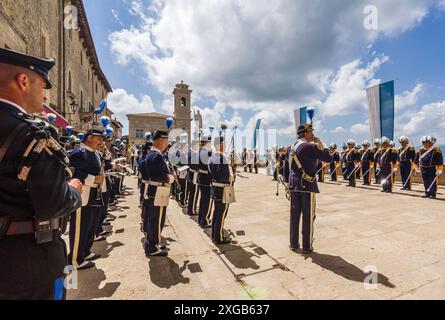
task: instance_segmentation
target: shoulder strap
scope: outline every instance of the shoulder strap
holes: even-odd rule
[[[8,137],[2,146],[0,146],[0,163],[2,162],[13,140],[17,137],[19,133],[26,125],[24,122],[20,122],[19,125],[17,125]]]

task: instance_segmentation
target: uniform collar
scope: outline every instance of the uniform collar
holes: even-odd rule
[[[162,155],[162,152],[158,149],[154,147],[153,148],[152,146],[151,151],[153,151]]]
[[[10,105],[16,108],[21,112],[28,115],[28,114],[24,109],[24,108],[13,102],[9,100],[0,98],[0,102],[2,102]]]
[[[81,146],[83,148],[87,150],[88,151],[92,152],[96,152],[96,150],[94,150],[86,145],[82,143]]]

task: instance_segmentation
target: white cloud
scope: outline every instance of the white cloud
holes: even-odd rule
[[[420,94],[424,92],[424,85],[422,84],[417,84],[414,89],[410,91],[406,91],[400,95],[396,95],[395,100],[395,106],[396,112],[401,110],[407,107],[414,106],[417,102]]]
[[[108,105],[120,122],[124,125],[123,134],[128,134],[128,121],[127,114],[140,113],[146,113],[155,111],[152,100],[149,96],[145,95],[138,98],[131,94],[129,94],[123,89],[117,89],[108,95]]]
[[[331,130],[331,133],[345,133],[346,131],[343,127],[339,126],[340,127],[337,127],[333,130]]]
[[[137,62],[150,84],[167,96],[175,84],[182,79],[193,87],[195,97],[210,96],[217,100],[216,108],[224,109],[228,106],[238,110],[254,110],[257,116],[263,116],[264,125],[282,129],[286,132],[293,126],[291,110],[297,106],[319,104],[323,117],[348,114],[366,108],[365,86],[379,82],[374,76],[379,67],[389,59],[383,55],[376,55],[368,65],[360,58],[365,48],[369,52],[376,40],[382,37],[393,37],[419,24],[425,17],[432,6],[444,2],[436,0],[372,1],[379,11],[379,31],[367,31],[363,26],[363,9],[369,1],[327,1],[320,5],[304,0],[283,0],[279,1],[261,0],[252,1],[240,0],[158,0],[147,3],[140,0],[132,0],[130,13],[139,18],[141,23],[111,33],[109,37],[111,50],[117,63],[124,65]],[[211,121],[221,120],[224,111],[204,111]],[[163,104],[162,109],[168,111],[172,104]]]
[[[329,116],[343,116],[356,111],[360,111],[366,108],[366,93],[365,88],[373,84],[380,82],[378,79],[374,79],[374,75],[381,65],[389,60],[389,57],[385,56],[376,56],[373,61],[365,66],[363,66],[361,60],[355,60],[342,66],[335,75],[331,75],[327,91],[329,93],[325,101],[321,107],[324,115]]]
[[[410,120],[402,124],[397,124],[396,129],[397,135],[403,134],[408,136],[413,139],[414,143],[418,145],[419,138],[424,135],[432,135],[438,138],[438,144],[445,144],[445,100],[440,102],[436,102],[424,105],[421,109],[415,112],[407,112],[402,116]]]
[[[370,134],[370,128],[368,123],[359,123],[352,125],[350,130],[353,135],[359,135]]]

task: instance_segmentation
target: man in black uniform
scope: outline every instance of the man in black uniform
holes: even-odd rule
[[[403,136],[399,138],[399,142],[401,146],[398,150],[398,160],[400,168],[400,173],[402,181],[402,186],[401,190],[411,190],[412,173],[414,169],[413,167],[413,163],[415,159],[416,153],[414,146],[409,146],[409,140],[407,136]]]
[[[374,159],[373,163],[374,163],[373,167],[375,180],[375,184],[380,184],[380,175],[378,169],[378,162],[380,161],[381,151],[381,139],[377,138],[374,141],[374,146],[373,151],[374,155]]]
[[[435,199],[438,187],[438,181],[439,177],[443,174],[443,155],[440,147],[433,147],[437,140],[431,136],[424,136],[421,140],[423,147],[420,148],[417,153],[414,162],[416,172],[421,173],[425,189],[425,193],[424,198],[428,198]]]
[[[361,169],[363,177],[363,185],[371,185],[371,168],[373,167],[374,155],[373,151],[370,147],[370,143],[366,140],[365,139],[362,143],[362,150],[360,151],[360,155]]]
[[[81,206],[81,183],[77,180],[67,181],[67,158],[57,141],[57,136],[48,126],[34,119],[32,113],[43,113],[43,106],[47,98],[45,90],[53,87],[47,75],[55,64],[53,59],[41,59],[10,50],[0,48],[0,219],[0,299],[61,299],[65,298],[64,279],[64,269],[66,265],[66,247],[60,232],[60,219]],[[30,152],[25,154],[29,147]]]
[[[212,139],[210,135],[207,137],[203,137],[201,141],[201,148],[199,154],[199,171],[198,180],[200,195],[199,210],[198,223],[202,228],[206,228],[210,226],[210,218],[212,210],[213,202],[211,198],[211,180],[209,175],[208,166],[208,161],[212,154],[211,147],[211,143]]]
[[[224,237],[224,224],[231,201],[229,201],[224,197],[225,189],[229,188],[233,190],[234,176],[231,175],[227,159],[224,154],[225,147],[224,138],[222,137],[216,137],[214,143],[216,152],[211,157],[209,161],[209,173],[211,178],[213,191],[212,196],[214,200],[215,206],[213,214],[212,227],[212,241],[218,245],[227,244],[232,243],[230,239]]]
[[[104,204],[103,199],[103,191],[106,191],[106,184],[102,161],[98,149],[103,142],[104,138],[102,129],[95,128],[88,131],[80,148],[70,154],[70,166],[74,168],[74,177],[80,180],[83,184],[82,203],[82,207],[71,214],[69,238],[70,238],[70,252],[68,256],[69,264],[80,270],[94,267],[92,260],[98,259],[101,255],[90,252],[102,217]]]
[[[144,204],[148,220],[146,232],[145,249],[146,256],[167,256],[166,246],[161,240],[161,235],[165,222],[171,184],[175,181],[175,176],[170,170],[162,153],[166,150],[168,143],[168,133],[163,131],[156,131],[153,136],[153,140],[154,144],[147,156],[142,165],[146,167],[144,171],[148,173],[149,182],[148,180],[147,199]]]
[[[337,169],[339,165],[340,160],[340,156],[338,151],[335,149],[337,149],[337,145],[333,143],[332,143],[329,148],[329,153],[332,158],[332,160],[330,163],[330,169],[331,181],[337,182]]]
[[[301,214],[303,217],[302,229],[303,241],[303,254],[310,254],[313,250],[313,238],[315,214],[315,194],[319,192],[316,179],[316,175],[317,161],[331,162],[332,158],[329,153],[329,150],[325,148],[319,139],[314,136],[311,124],[299,125],[298,132],[299,140],[293,145],[288,147],[287,156],[289,160],[285,165],[285,180],[289,185],[289,189],[291,193],[290,245],[291,251],[297,251],[299,247],[299,228]]]
[[[360,157],[358,152],[356,151],[355,147],[356,143],[355,141],[351,139],[347,141],[347,145],[348,149],[345,154],[344,157],[346,164],[346,177],[349,182],[350,183],[346,186],[352,187],[356,187],[356,171],[358,170],[359,166]]]
[[[382,186],[381,192],[390,193],[393,191],[394,177],[395,172],[397,172],[397,150],[391,147],[390,141],[387,137],[382,137],[381,142],[381,149],[378,164],[378,169]]]
[[[197,206],[199,195],[198,177],[199,169],[199,141],[194,140],[192,144],[192,148],[189,150],[188,155],[189,170],[188,179],[188,189],[189,195],[188,193],[187,215],[192,216],[197,215]]]

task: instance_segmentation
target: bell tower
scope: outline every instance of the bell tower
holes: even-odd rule
[[[192,90],[189,89],[189,86],[181,81],[181,83],[176,85],[173,91],[174,99],[174,114],[175,122],[174,129],[183,129],[187,132],[188,136],[188,141],[190,144],[191,134],[191,96]]]

